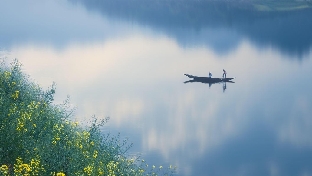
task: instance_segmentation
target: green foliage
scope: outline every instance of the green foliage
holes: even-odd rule
[[[90,127],[85,128],[79,127],[78,122],[73,122],[69,119],[72,112],[68,106],[68,100],[60,105],[56,105],[52,104],[55,91],[55,85],[51,86],[48,91],[44,91],[36,84],[29,81],[28,77],[21,72],[21,66],[16,59],[9,67],[2,63],[0,70],[0,171],[0,175],[55,175],[59,176],[70,175],[155,175],[161,174],[169,175],[174,173],[174,169],[159,170],[154,167],[149,169],[143,160],[139,160],[138,157],[131,158],[126,155],[127,150],[131,147],[126,140],[121,141],[119,136],[113,138],[110,134],[104,135],[99,129],[108,119],[98,122],[95,117]]]

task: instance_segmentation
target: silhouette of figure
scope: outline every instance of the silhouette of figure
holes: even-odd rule
[[[225,70],[223,68],[223,76],[221,77],[226,78],[226,74],[227,74]]]
[[[213,77],[212,76],[211,72],[209,72],[209,78]]]

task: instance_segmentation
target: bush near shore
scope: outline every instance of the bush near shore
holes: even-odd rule
[[[101,133],[100,128],[108,119],[98,122],[95,118],[89,127],[80,127],[77,122],[72,122],[70,119],[72,111],[69,107],[67,101],[60,105],[53,105],[53,98],[55,91],[55,86],[51,86],[47,91],[42,90],[38,85],[30,81],[28,77],[21,72],[21,65],[16,59],[9,67],[3,62],[0,68],[0,171],[0,175],[15,175],[19,176],[34,175],[51,175],[55,176],[76,175],[92,175],[96,176],[103,175],[132,175],[170,175],[174,174],[174,170],[171,166],[167,168],[149,166],[138,156],[132,157],[128,156],[126,152],[132,146],[125,140],[120,140],[119,136],[115,137],[108,134],[106,135]]]

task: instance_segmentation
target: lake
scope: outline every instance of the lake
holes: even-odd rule
[[[22,70],[45,89],[56,82],[56,92],[55,103],[62,103],[69,94],[71,104],[76,110],[73,119],[83,124],[88,123],[93,115],[99,118],[111,117],[103,132],[116,135],[120,132],[121,138],[128,138],[133,147],[129,150],[129,154],[139,154],[151,165],[167,167],[171,164],[178,167],[177,172],[178,176],[197,175],[312,175],[312,47],[312,9],[304,9],[299,11],[263,12],[241,9],[232,4],[180,1],[176,2],[158,1],[144,1],[48,0],[44,1],[34,0],[21,1],[15,0],[0,0],[0,56],[10,60],[17,58],[23,65]],[[224,68],[227,72],[227,77],[233,77],[233,83],[208,84],[197,82],[183,83],[189,80],[184,74],[207,77],[210,71],[215,78],[221,78]]]

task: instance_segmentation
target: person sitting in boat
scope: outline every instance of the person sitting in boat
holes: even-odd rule
[[[211,72],[209,72],[209,78],[213,77],[212,76]]]
[[[226,78],[226,74],[227,74],[225,70],[223,68],[223,76],[221,77]]]

